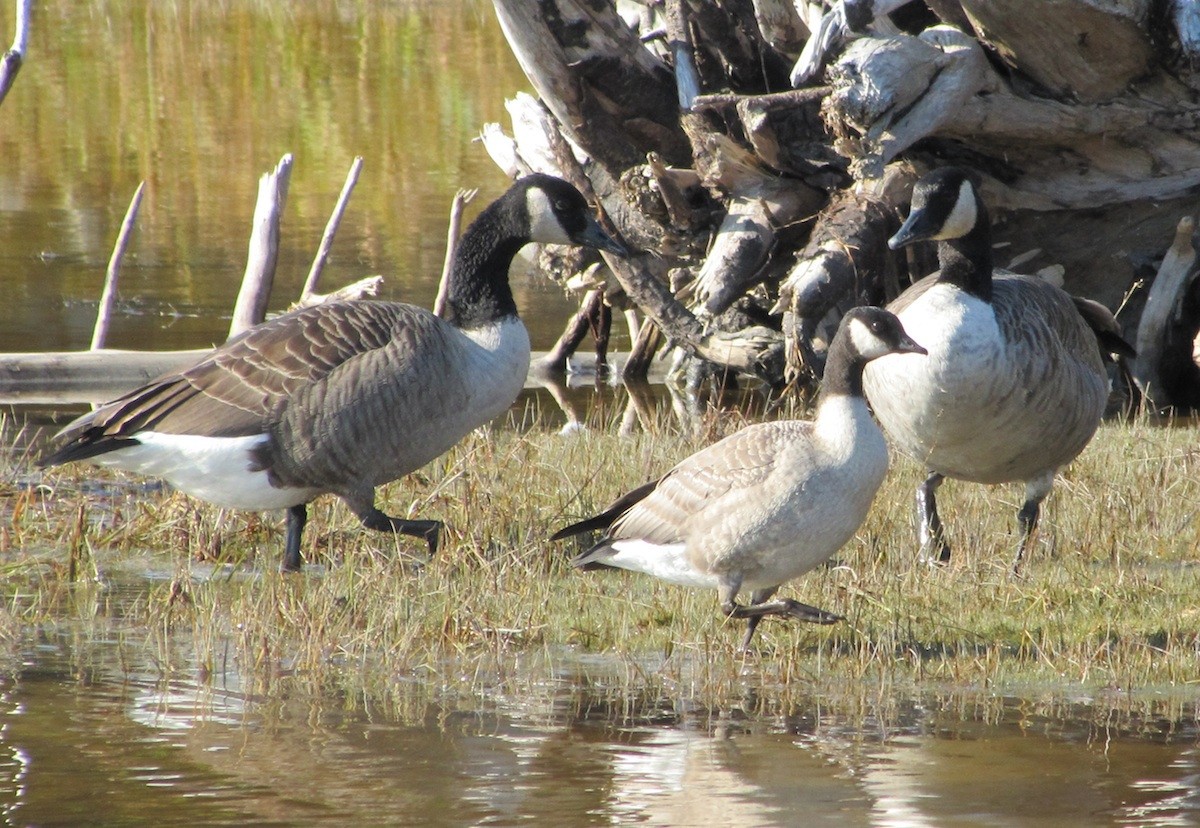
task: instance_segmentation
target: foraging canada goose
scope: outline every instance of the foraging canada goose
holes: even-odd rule
[[[888,468],[888,453],[882,432],[872,419],[862,392],[862,370],[869,361],[893,353],[924,354],[924,349],[910,338],[894,315],[882,309],[865,307],[848,312],[831,344],[815,416],[813,421],[778,421],[751,425],[688,457],[660,479],[629,492],[598,515],[556,532],[553,541],[596,528],[608,530],[597,544],[571,561],[577,568],[599,565],[640,571],[677,584],[717,589],[721,608],[728,617],[749,619],[742,647],[747,647],[762,616],[781,615],[826,625],[841,617],[790,599],[770,601],[780,585],[807,572],[832,556],[859,528]],[[739,605],[735,599],[742,588],[751,590],[751,604]]]
[[[506,411],[523,387],[530,359],[530,344],[507,279],[514,254],[529,241],[585,245],[625,255],[625,248],[605,233],[591,215],[584,197],[570,184],[547,175],[531,175],[516,181],[506,193],[483,210],[463,235],[449,280],[445,320],[419,307],[393,302],[345,301],[304,308],[270,320],[225,343],[189,369],[164,376],[73,421],[60,432],[61,447],[38,462],[44,467],[80,460],[161,477],[184,492],[218,505],[251,510],[288,510],[283,570],[300,569],[300,539],[307,517],[306,504],[324,492],[340,496],[367,528],[424,538],[435,553],[441,524],[435,520],[408,520],[388,516],[374,506],[374,488],[405,475],[441,455],[472,430]]]
[[[1101,360],[1101,348],[1128,347],[1119,337],[1092,330],[1071,295],[1039,278],[1008,273],[994,274],[988,212],[967,171],[948,167],[923,176],[914,189],[911,213],[888,245],[894,249],[923,240],[938,240],[939,270],[912,285],[888,306],[930,353],[926,359],[893,354],[870,364],[863,375],[867,397],[883,428],[899,449],[927,467],[929,474],[917,493],[922,553],[946,562],[950,555],[934,494],[945,477],[990,484],[1024,480],[1027,496],[1018,514],[1021,536],[1013,567],[1017,571],[1038,522],[1041,501],[1050,493],[1056,471],[1080,454],[1098,428],[1108,398],[1108,378]]]

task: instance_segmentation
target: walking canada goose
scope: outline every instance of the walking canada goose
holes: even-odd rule
[[[926,175],[915,185],[909,217],[888,243],[893,250],[923,240],[938,240],[939,270],[912,285],[888,306],[930,353],[923,359],[894,354],[871,363],[863,374],[867,398],[886,433],[900,450],[926,466],[930,474],[916,492],[922,554],[941,562],[949,561],[950,551],[937,510],[935,492],[945,477],[987,484],[1024,481],[1026,498],[1018,514],[1020,537],[1013,568],[1017,572],[1038,523],[1041,502],[1050,492],[1056,471],[1080,454],[1098,428],[1108,397],[1108,379],[1101,357],[1102,349],[1132,350],[1118,335],[1091,329],[1071,295],[1039,278],[1003,272],[994,274],[988,212],[968,172],[948,167]]]
[[[448,284],[446,319],[409,304],[377,301],[344,301],[305,308],[274,318],[225,343],[190,368],[164,376],[74,420],[59,433],[60,447],[38,462],[42,467],[82,460],[164,478],[176,488],[217,505],[258,511],[287,509],[287,529],[282,569],[297,570],[301,564],[300,544],[309,502],[324,492],[340,496],[367,528],[425,538],[431,555],[436,551],[441,522],[390,517],[375,507],[374,488],[405,475],[441,455],[472,430],[506,411],[523,387],[530,359],[530,343],[508,283],[508,268],[519,249],[530,241],[584,245],[624,255],[626,250],[599,227],[582,195],[568,183],[543,174],[524,177],[482,212],[462,236]]]
[[[925,350],[908,336],[895,316],[879,308],[859,307],[846,314],[831,345],[814,421],[775,421],[751,425],[683,460],[662,478],[629,492],[596,516],[567,527],[552,536],[553,541],[598,528],[607,530],[598,543],[572,560],[575,567],[607,566],[640,571],[680,585],[717,589],[722,612],[729,617],[749,620],[742,647],[747,648],[762,617],[773,614],[828,625],[841,617],[790,599],[770,600],[782,584],[822,564],[853,536],[865,517],[889,464],[884,436],[871,417],[861,388],[864,364],[890,353],[925,354]],[[751,591],[750,605],[739,605],[735,599],[743,587]]]

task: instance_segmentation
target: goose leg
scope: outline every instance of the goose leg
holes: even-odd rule
[[[392,517],[373,507],[368,510],[357,514],[365,528],[385,532],[391,532],[424,539],[427,543],[430,557],[434,556],[437,550],[442,523],[436,520],[409,520]]]
[[[307,506],[302,503],[288,508],[286,514],[286,536],[281,571],[288,572],[300,571],[302,564],[302,558],[300,550],[301,536],[307,520]]]
[[[942,522],[938,514],[936,500],[936,491],[945,478],[942,474],[931,471],[923,484],[918,487],[916,498],[918,513],[920,548],[920,559],[928,563],[944,564],[949,562],[951,555],[950,547],[946,540]]]
[[[1018,513],[1018,522],[1021,534],[1012,568],[1012,575],[1019,575],[1025,554],[1035,537],[1040,515],[1040,504],[1048,495],[1053,485],[1054,471],[1026,483],[1026,499]]]
[[[826,625],[842,621],[843,617],[791,599],[784,599],[773,601],[756,601],[746,607],[735,602],[736,590],[727,596],[725,588],[719,588],[722,612],[729,618],[744,618],[748,620],[748,628],[742,642],[742,650],[747,647],[762,617],[772,615],[795,618],[804,622]],[[767,597],[774,593],[775,587],[767,593]],[[757,598],[761,591],[757,591],[751,598]]]
[[[740,646],[740,651],[748,651],[750,643],[758,626],[762,619],[763,615],[751,615],[747,620],[747,629]],[[777,587],[766,588],[753,592],[751,596],[751,603],[756,605],[762,604],[770,599],[777,592]]]

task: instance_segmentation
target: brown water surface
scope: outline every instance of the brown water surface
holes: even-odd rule
[[[256,0],[155,2],[136,0],[50,0],[36,3],[26,61],[0,113],[0,352],[87,348],[105,269],[129,201],[141,180],[147,187],[121,280],[119,318],[113,323],[110,346],[171,349],[209,346],[224,339],[244,265],[259,177],[289,152],[295,160],[282,228],[280,265],[272,307],[280,310],[297,296],[351,163],[362,155],[364,169],[336,239],[322,286],[328,290],[372,274],[385,275],[384,296],[431,305],[441,267],[451,198],[460,187],[480,188],[469,217],[508,184],[475,137],[487,121],[509,125],[503,102],[528,86],[500,32],[489,2],[483,0],[366,2]],[[540,349],[552,344],[570,307],[556,287],[521,278],[516,293]],[[12,32],[14,3],[0,3],[0,39]]]

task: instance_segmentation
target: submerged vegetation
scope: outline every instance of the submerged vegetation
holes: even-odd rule
[[[1009,573],[1020,487],[944,486],[943,508],[952,519],[956,560],[945,568],[917,563],[911,497],[922,471],[897,458],[865,525],[832,563],[784,587],[782,593],[842,614],[848,620],[826,628],[767,619],[751,654],[739,653],[740,624],[722,619],[714,593],[677,588],[626,571],[574,572],[565,564],[576,545],[545,541],[554,530],[670,467],[675,460],[742,424],[728,413],[708,417],[686,433],[664,420],[639,435],[622,436],[603,413],[586,429],[563,434],[532,411],[516,427],[479,430],[431,466],[382,490],[382,508],[444,517],[449,531],[436,559],[426,562],[419,543],[380,541],[331,497],[314,503],[305,553],[315,564],[299,577],[275,571],[284,525],[272,515],[225,512],[114,473],[82,467],[36,476],[27,457],[10,457],[0,476],[0,564],[7,584],[0,616],[0,637],[12,652],[46,624],[107,623],[103,605],[118,584],[140,591],[121,611],[120,630],[145,629],[162,671],[239,672],[240,681],[267,684],[285,677],[353,699],[409,698],[417,685],[433,695],[495,689],[523,692],[564,672],[603,674],[616,692],[682,699],[711,710],[738,700],[753,686],[759,705],[787,704],[790,698],[854,687],[866,692],[1035,687],[1071,694],[1178,695],[1200,679],[1196,666],[1200,651],[1200,449],[1195,424],[1109,423],[1063,476],[1045,510],[1040,534],[1020,578]],[[8,426],[5,444],[22,443]]]

